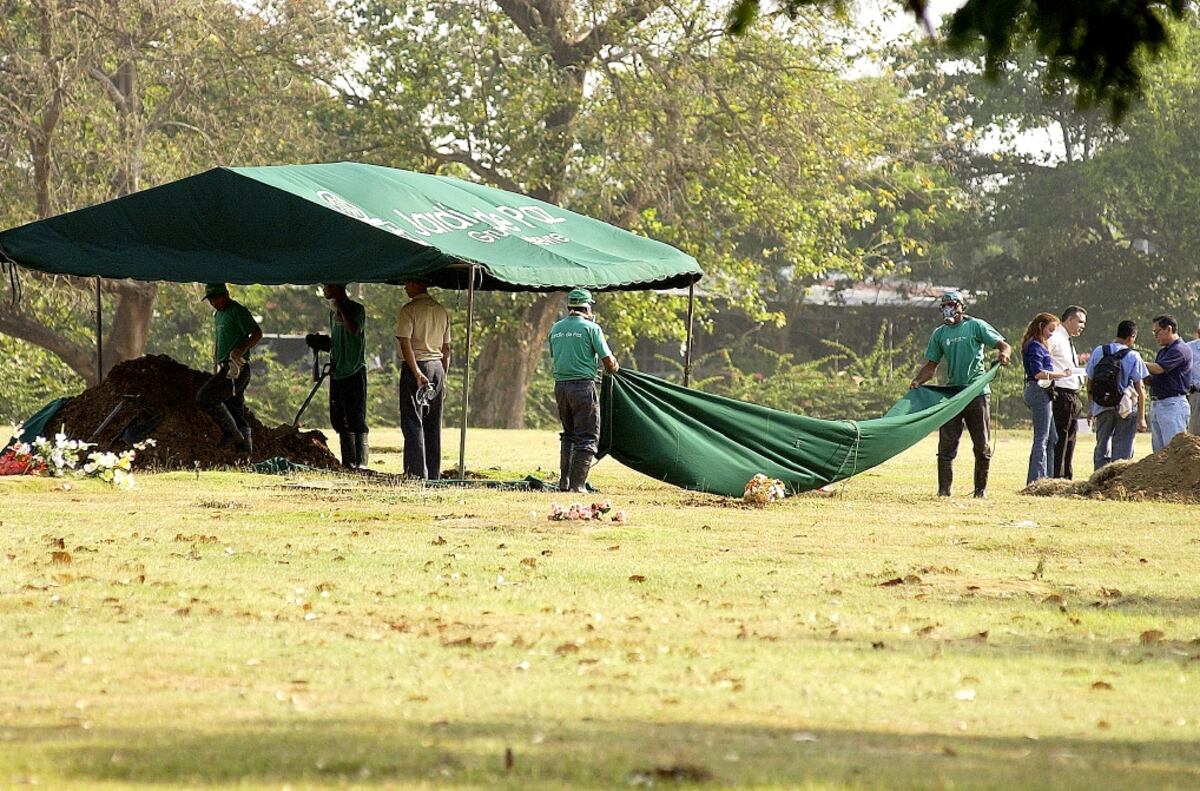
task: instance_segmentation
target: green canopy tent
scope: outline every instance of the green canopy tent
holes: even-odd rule
[[[40,272],[97,278],[97,334],[100,330],[100,278],[130,278],[143,281],[224,282],[239,284],[315,284],[327,282],[399,282],[422,277],[441,287],[468,290],[467,359],[464,363],[464,410],[459,463],[463,469],[474,290],[556,291],[579,287],[600,291],[690,287],[703,275],[695,259],[670,246],[529,197],[452,178],[357,163],[333,163],[289,166],[215,169],[97,205],[0,232],[0,258]],[[689,299],[688,346],[690,352],[692,303]]]

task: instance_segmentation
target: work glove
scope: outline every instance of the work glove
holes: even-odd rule
[[[308,347],[314,350],[328,352],[331,350],[331,338],[327,335],[316,333],[306,334],[305,341]]]

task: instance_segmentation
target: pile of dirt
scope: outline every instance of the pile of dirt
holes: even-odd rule
[[[1073,496],[1117,500],[1157,500],[1186,503],[1200,503],[1200,436],[1182,432],[1160,451],[1136,462],[1116,462],[1099,469],[1089,480],[1076,482],[1054,479],[1038,480],[1021,493],[1038,496]]]
[[[211,417],[196,405],[194,396],[210,375],[187,367],[166,356],[147,356],[116,365],[100,385],[90,388],[71,400],[55,417],[47,429],[63,426],[68,437],[97,443],[100,450],[123,451],[142,438],[153,438],[157,445],[138,452],[137,467],[180,468],[211,468],[242,464],[282,456],[294,462],[322,468],[336,468],[340,466],[328,448],[325,436],[319,431],[301,432],[286,424],[268,430],[247,407],[245,416],[252,430],[254,452],[247,458],[231,448],[217,448],[221,432]],[[111,421],[93,437],[118,404],[123,404]],[[253,378],[249,394],[253,400]]]

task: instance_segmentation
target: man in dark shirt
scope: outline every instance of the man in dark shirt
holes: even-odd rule
[[[332,302],[329,317],[330,335],[311,334],[305,339],[310,347],[330,353],[330,379],[329,406],[331,426],[338,435],[342,462],[345,467],[366,469],[369,461],[368,429],[366,420],[367,386],[365,350],[365,333],[366,313],[363,305],[349,298],[344,284],[323,284],[323,296]]]
[[[253,317],[245,307],[230,297],[228,289],[224,283],[211,283],[206,285],[204,298],[213,307],[215,373],[197,392],[196,401],[213,419],[223,431],[217,447],[226,447],[232,444],[240,453],[249,454],[253,448],[250,426],[245,416],[244,394],[250,380],[250,368],[247,353],[262,339],[262,331]]]
[[[1186,431],[1190,412],[1187,395],[1191,380],[1192,352],[1179,336],[1177,321],[1171,316],[1165,314],[1155,317],[1153,324],[1153,334],[1160,348],[1153,362],[1145,363],[1151,374],[1150,383],[1151,408],[1150,421],[1152,440],[1152,449],[1155,453],[1167,445],[1178,434]]]

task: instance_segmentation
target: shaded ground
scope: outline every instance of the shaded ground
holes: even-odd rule
[[[214,468],[281,456],[306,465],[327,468],[340,466],[327,447],[325,435],[318,431],[301,432],[286,424],[267,429],[247,407],[246,416],[252,430],[254,450],[249,459],[230,448],[217,448],[220,430],[209,416],[195,404],[195,395],[210,375],[185,366],[163,355],[141,357],[115,366],[101,384],[88,389],[68,403],[50,423],[55,432],[62,426],[69,437],[98,443],[100,450],[124,451],[140,438],[153,438],[158,445],[138,452],[137,467],[184,468]],[[120,403],[121,408],[107,425],[103,423]]]

